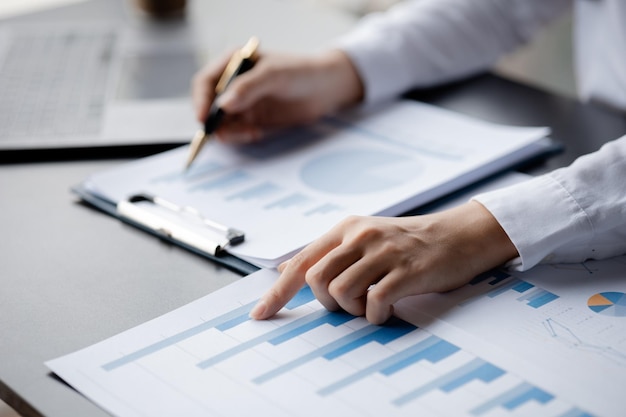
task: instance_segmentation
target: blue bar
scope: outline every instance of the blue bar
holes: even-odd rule
[[[250,177],[250,175],[242,171],[234,171],[216,178],[194,186],[189,189],[191,191],[195,191],[199,189],[207,191],[214,189],[227,188],[248,180]]]
[[[274,184],[269,182],[266,182],[244,190],[226,197],[226,200],[232,200],[239,199],[246,200],[256,198],[261,198],[274,193],[281,189]]]
[[[261,384],[303,365],[310,361],[323,356],[340,348],[345,345],[362,338],[378,330],[380,326],[368,325],[335,341],[330,343],[280,366],[257,377],[253,381],[254,383]]]
[[[503,375],[504,371],[491,364],[487,363],[478,357],[468,363],[424,385],[401,396],[393,400],[391,403],[397,406],[402,406],[410,402],[435,389],[439,389],[445,392],[450,392],[458,388],[475,379],[480,379],[485,382],[489,382]]]
[[[529,300],[531,299],[539,294],[543,294],[544,290],[541,288],[536,287],[536,288],[529,292],[517,298],[517,301],[524,301]]]
[[[591,414],[583,411],[576,407],[575,407],[557,417],[593,417],[595,416]]]
[[[182,332],[171,336],[136,351],[123,356],[102,366],[104,370],[109,371],[137,360],[187,339],[212,328],[224,331],[244,322],[249,320],[249,311],[259,301],[256,300],[251,302],[212,319],[199,325],[186,330]],[[285,307],[291,310],[314,300],[315,297],[310,287],[306,286],[301,289]]]
[[[485,413],[497,407],[501,406],[509,410],[514,409],[528,401],[534,399],[540,402],[545,403],[551,400],[553,396],[545,392],[538,389],[526,382],[524,382],[516,386],[470,411],[471,414],[477,416]]]
[[[358,348],[370,342],[377,342],[384,345],[405,335],[417,329],[417,327],[399,319],[394,318],[392,322],[387,323],[376,331],[353,341],[325,354],[323,358],[330,360],[334,359]]]
[[[316,214],[325,214],[329,212],[340,210],[342,209],[341,207],[333,204],[328,203],[314,208],[304,213],[305,216],[310,216]]]
[[[544,292],[544,293],[539,296],[536,297],[531,299],[527,305],[528,305],[534,308],[538,308],[543,306],[549,303],[554,300],[559,298],[560,297],[556,295],[547,291]]]
[[[308,303],[314,300],[315,298],[314,294],[309,286],[304,286],[285,306],[286,309],[292,310],[303,305]],[[238,325],[244,322],[249,320],[249,313],[247,311],[239,316],[234,318],[219,325],[215,326],[218,330],[225,331]]]
[[[491,291],[487,294],[488,297],[493,298],[502,294],[510,290],[521,282],[519,279],[515,278],[514,279],[507,283]]]
[[[311,199],[301,194],[292,194],[276,201],[265,206],[264,205],[264,209],[272,209],[277,207],[280,208],[287,208],[293,206],[302,204],[307,202]]]
[[[436,363],[448,357],[460,349],[456,346],[444,340],[440,340],[440,341],[426,349],[389,366],[379,371],[383,374],[388,376],[393,374],[420,360],[427,360],[432,363]]]
[[[405,335],[417,329],[417,327],[406,322],[396,318],[392,318],[384,327],[379,326],[369,325],[315,350],[303,356],[293,360],[270,371],[254,379],[253,382],[260,384],[292,370],[316,358],[322,357],[328,360],[332,360],[372,341],[377,342],[384,345]]]
[[[502,271],[496,270],[492,273],[495,278],[495,279],[489,282],[489,285],[496,285],[502,281],[503,281],[510,277],[511,275]]]
[[[225,331],[237,326],[238,325],[250,319],[249,314],[247,311],[239,316],[234,318],[219,325],[215,326],[216,329],[221,331]]]
[[[406,367],[409,363],[405,362],[408,358],[412,358],[411,364],[425,358],[423,352],[427,352],[432,347],[441,342],[446,342],[435,336],[431,336],[426,339],[408,348],[369,366],[354,373],[338,381],[319,390],[318,393],[322,396],[327,396],[360,380],[374,373],[382,371],[393,366],[398,363],[403,363]]]
[[[334,327],[341,325],[355,318],[353,315],[342,311],[336,312],[332,312],[324,311],[324,315],[307,323],[292,329],[268,340],[268,342],[274,345],[278,345],[301,335],[324,324],[328,324]]]
[[[534,285],[528,282],[522,281],[519,284],[512,288],[514,290],[519,293],[523,293],[528,290],[534,287]]]
[[[206,369],[220,362],[252,348],[257,345],[272,340],[279,340],[283,336],[287,334],[291,336],[302,333],[301,329],[311,330],[313,328],[327,323],[333,325],[341,324],[355,317],[345,313],[331,313],[324,310],[320,310],[295,320],[292,322],[269,332],[235,346],[230,349],[198,363],[197,366],[202,369]]]
[[[484,363],[483,365],[472,372],[462,375],[446,384],[439,387],[443,392],[450,392],[474,380],[480,380],[486,383],[488,383],[501,376],[504,375],[505,371],[489,363]]]
[[[138,350],[125,355],[101,366],[106,371],[110,371],[127,364],[135,361],[144,357],[208,330],[228,322],[233,319],[245,314],[247,316],[251,308],[256,304],[257,300],[237,308],[210,320],[179,333],[173,335]]]
[[[285,308],[286,308],[291,310],[313,301],[315,298],[314,294],[309,286],[305,286],[286,304]]]
[[[544,404],[552,400],[554,396],[536,387],[531,387],[525,392],[519,395],[518,397],[510,399],[502,404],[503,407],[509,410],[513,410],[530,401],[534,400],[543,404]]]

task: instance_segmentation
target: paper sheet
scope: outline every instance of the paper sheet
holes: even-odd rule
[[[210,220],[245,231],[247,240],[242,244],[228,249],[231,253],[260,266],[273,267],[349,215],[395,215],[454,190],[538,152],[542,148],[537,142],[549,132],[546,128],[526,128],[495,125],[417,102],[399,102],[364,114],[351,114],[326,119],[316,125],[287,132],[267,141],[244,147],[227,146],[215,141],[208,144],[187,173],[183,171],[188,152],[186,147],[135,162],[92,176],[86,184],[90,190],[113,201],[119,201],[139,192],[147,192],[176,203],[193,207]]]
[[[622,256],[600,262],[592,261],[576,264],[542,265],[524,273],[496,270],[478,277],[468,286],[448,294],[435,294],[404,300],[399,310],[413,318],[421,314],[426,323],[433,319],[451,325],[520,359],[511,363],[510,368],[519,372],[533,373],[549,391],[561,391],[602,416],[624,415],[626,373],[626,257]]]
[[[380,327],[341,312],[328,313],[305,287],[274,319],[254,322],[247,317],[250,309],[277,276],[275,271],[263,270],[177,310],[93,346],[47,363],[50,369],[86,396],[116,416],[241,416],[248,415],[303,416],[337,415],[344,416],[536,416],[559,417],[592,416],[621,417],[626,403],[622,393],[626,382],[626,283],[623,278],[626,256],[600,262],[548,266],[514,276],[498,270],[480,277],[464,288],[444,295],[414,297],[397,305],[398,318]]]

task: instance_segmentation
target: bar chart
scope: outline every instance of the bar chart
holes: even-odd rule
[[[516,300],[536,309],[542,307],[559,298],[558,295],[515,277],[506,272],[499,270],[491,270],[479,275],[470,282],[470,285],[477,285],[486,282],[490,286],[496,287],[488,292],[484,295],[489,298],[494,298],[510,292],[521,294]],[[477,299],[473,299],[468,302],[474,302]]]
[[[508,362],[505,368],[525,374],[530,367],[542,383],[545,392],[553,394],[562,389],[585,404],[598,415],[622,416],[624,405],[623,386],[626,382],[624,370],[626,366],[626,322],[621,314],[626,286],[624,279],[624,256],[600,261],[588,261],[584,263],[538,265],[529,271],[521,272],[513,270],[495,269],[475,277],[468,285],[456,291],[444,294],[429,294],[405,304],[407,311],[417,310],[428,317],[434,317],[457,329],[463,329],[475,337],[474,343],[486,342],[520,358],[518,364]],[[395,311],[404,317],[397,305]],[[475,413],[485,409],[475,408]],[[423,320],[415,323],[429,323]]]
[[[446,416],[541,415],[558,417],[591,415],[568,401],[481,357],[448,340],[398,318],[393,318],[383,326],[377,326],[343,312],[328,312],[317,302],[308,286],[303,288],[275,320],[259,322],[249,319],[248,313],[259,296],[248,297],[246,285],[253,286],[264,277],[251,277],[229,292],[237,296],[236,307],[213,308],[210,316],[192,318],[199,311],[210,311],[213,304],[223,304],[224,294],[217,292],[150,323],[152,335],[135,329],[93,347],[92,351],[77,352],[82,358],[80,367],[67,374],[60,371],[64,357],[49,365],[72,384],[78,383],[75,378],[89,380],[85,393],[116,415],[171,415],[172,410],[184,410],[186,415],[247,415],[252,412],[262,415],[309,416],[325,413],[344,416],[383,415],[388,416],[439,415]],[[244,395],[247,401],[236,401]]]

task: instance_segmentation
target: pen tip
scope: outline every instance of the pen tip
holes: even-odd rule
[[[206,139],[206,135],[203,130],[199,130],[194,136],[190,144],[190,152],[187,159],[184,170],[185,172],[188,171],[191,165],[195,159],[199,152]]]

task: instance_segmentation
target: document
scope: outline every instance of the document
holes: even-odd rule
[[[434,294],[403,300],[401,310],[410,317],[422,316],[416,323],[426,323],[432,320],[462,329],[468,334],[521,359],[508,364],[510,370],[535,374],[548,392],[564,392],[598,416],[618,416],[624,414],[626,377],[626,283],[623,276],[626,269],[626,255],[610,259],[573,264],[540,265],[524,273],[495,270],[476,277],[469,285],[448,294]]]
[[[626,403],[622,392],[626,381],[626,285],[623,278],[626,256],[581,264],[542,266],[522,274],[496,270],[480,276],[459,291],[407,298],[396,305],[396,316],[383,326],[371,325],[363,318],[325,310],[306,286],[272,320],[254,321],[247,316],[251,308],[274,281],[278,272],[264,269],[170,313],[77,352],[48,362],[47,366],[70,385],[115,416],[245,416],[249,415],[294,416],[472,416],[621,417]]]
[[[216,140],[208,144],[188,171],[183,170],[189,149],[184,147],[93,175],[84,184],[88,192],[114,202],[124,201],[139,193],[149,193],[181,206],[191,206],[207,219],[245,232],[245,242],[227,248],[228,252],[261,267],[274,267],[349,215],[395,215],[444,195],[544,151],[547,128],[512,127],[492,124],[418,102],[401,101],[383,107],[326,118],[314,125],[279,133],[269,140],[245,146],[224,145]]]

